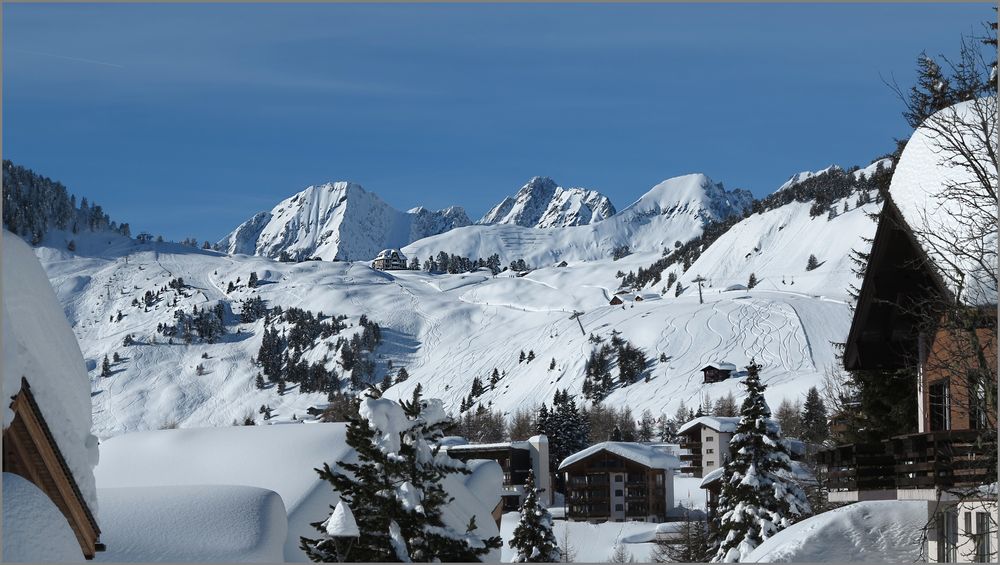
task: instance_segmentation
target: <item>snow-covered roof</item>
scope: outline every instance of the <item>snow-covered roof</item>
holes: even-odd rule
[[[2,473],[3,508],[2,549],[5,562],[69,562],[84,561],[83,553],[72,529],[63,514],[43,491],[23,477],[12,473]]]
[[[983,185],[968,167],[970,158],[957,155],[953,147],[962,145],[973,155],[972,160],[996,187],[997,175],[995,164],[986,153],[991,149],[996,152],[996,97],[988,97],[963,102],[932,115],[914,132],[903,151],[891,181],[890,194],[893,202],[950,291],[968,305],[997,304],[997,232],[995,228],[997,201],[980,188],[969,199],[957,198],[949,187]],[[985,224],[986,233],[970,228],[970,224]],[[989,124],[990,134],[985,133],[979,122],[985,119]]]
[[[288,531],[286,511],[280,497],[274,491],[248,486],[222,485],[186,485],[178,486],[99,488],[101,536],[108,550],[97,554],[95,561],[147,563],[154,562],[285,562],[283,549]]]
[[[707,488],[708,486],[721,480],[722,476],[724,473],[724,467],[720,467],[710,472],[704,476],[700,484],[701,489]]]
[[[389,249],[385,249],[379,252],[375,259],[391,259],[394,255],[399,259],[405,259],[405,255],[398,249],[391,248]]]
[[[565,458],[559,466],[560,470],[602,451],[606,451],[630,460],[650,468],[659,469],[675,469],[681,466],[679,459],[675,456],[658,450],[651,446],[632,442],[617,442],[609,441],[596,444]]]
[[[731,363],[725,362],[709,362],[701,369],[704,370],[710,368],[721,370],[730,371],[734,371],[737,369],[736,365]]]
[[[734,433],[739,422],[740,417],[725,417],[703,416],[694,419],[686,423],[678,429],[677,433],[682,434],[699,426],[705,426],[718,432],[727,433]]]
[[[928,519],[927,501],[888,500],[859,502],[818,514],[794,524],[761,543],[748,557],[747,562],[913,562],[921,560],[921,536]]]
[[[28,381],[33,396],[85,502],[92,512],[97,512],[97,499],[93,471],[98,459],[97,438],[91,434],[92,414],[90,383],[79,345],[45,273],[30,246],[6,229],[3,234],[2,303],[2,322],[3,428],[10,426],[14,415],[10,407],[10,398],[20,390],[22,377]]]

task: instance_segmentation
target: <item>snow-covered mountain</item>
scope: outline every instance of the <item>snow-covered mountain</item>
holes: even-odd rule
[[[218,242],[217,247],[229,253],[251,254],[277,258],[286,253],[292,258],[320,257],[325,260],[356,260],[371,259],[382,249],[403,246],[413,241],[472,223],[461,207],[450,207],[436,212],[419,207],[404,213],[394,209],[375,194],[365,190],[359,185],[348,182],[335,182],[312,186],[282,201],[269,212],[260,212],[239,226],[225,238]]]
[[[678,241],[685,242],[700,235],[707,223],[741,215],[748,210],[753,200],[752,195],[746,190],[728,191],[703,174],[690,174],[666,180],[658,184],[625,209],[603,220],[589,224],[556,228],[536,228],[508,223],[491,225],[474,225],[456,229],[414,242],[403,249],[405,254],[423,259],[442,251],[472,258],[487,257],[496,252],[504,263],[522,258],[531,266],[556,264],[563,260],[571,261],[596,260],[610,257],[615,248],[626,246],[633,252],[659,252]]]
[[[518,191],[516,195],[506,197],[479,220],[477,224],[512,224],[524,227],[536,227],[541,228],[574,226],[594,223],[612,216],[615,212],[615,208],[607,197],[597,191],[580,188],[564,188],[557,185],[552,179],[545,177],[534,177]]]

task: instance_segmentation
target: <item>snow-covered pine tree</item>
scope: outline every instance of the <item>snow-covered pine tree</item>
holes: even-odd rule
[[[357,416],[352,416],[347,432],[347,443],[357,452],[357,463],[340,461],[336,471],[327,464],[318,473],[327,480],[354,511],[360,535],[350,554],[351,560],[360,562],[381,561],[476,561],[502,543],[499,537],[483,539],[474,533],[475,523],[471,521],[464,533],[443,524],[442,509],[450,500],[441,483],[445,474],[469,472],[464,463],[438,455],[437,442],[450,422],[439,400],[421,401],[419,391],[415,391],[413,400],[404,407],[391,400],[379,398],[366,398],[362,402]],[[336,557],[336,549],[329,536],[314,539],[302,537],[300,546],[311,560],[332,562]],[[327,521],[311,524],[325,534]]]
[[[524,487],[525,493],[525,498],[520,507],[520,520],[513,533],[513,537],[508,542],[509,546],[517,551],[517,555],[513,558],[512,562],[551,563],[560,561],[560,553],[557,541],[553,531],[551,514],[538,499],[538,491],[535,486],[533,470],[529,470],[528,477]]]
[[[749,276],[749,277],[747,285],[747,290],[752,289],[757,285],[758,281],[756,274],[752,272]]]
[[[469,468],[465,463],[440,454],[439,442],[453,423],[443,408],[443,403],[438,399],[421,400],[420,390],[415,389],[411,401],[402,403],[402,407],[410,426],[402,435],[399,454],[406,462],[403,475],[404,481],[397,489],[400,499],[412,494],[410,501],[413,507],[397,521],[402,537],[406,542],[409,556],[413,561],[428,562],[465,562],[478,561],[492,549],[503,545],[500,537],[484,539],[474,533],[476,527],[474,516],[463,533],[445,525],[442,518],[443,507],[452,500],[443,487],[442,481],[447,474],[469,474]]]
[[[718,511],[718,537],[720,545],[713,562],[738,562],[746,559],[759,544],[795,522],[810,511],[809,504],[801,487],[787,478],[790,468],[790,461],[779,431],[770,421],[771,413],[763,394],[766,387],[760,381],[759,372],[761,367],[751,360],[744,383],[747,393],[741,408],[740,420],[730,443],[733,458],[724,468]]]
[[[110,364],[109,358],[105,354],[102,364],[101,377],[108,377],[111,375]]]
[[[348,505],[355,510],[359,536],[351,551],[351,560],[359,562],[384,561],[399,561],[390,541],[389,524],[399,510],[394,492],[393,473],[400,463],[391,460],[377,443],[376,431],[367,418],[352,417],[347,429],[347,442],[357,453],[357,463],[339,461],[335,470],[327,463],[317,471],[322,479],[328,481]],[[337,559],[337,550],[334,541],[326,536],[326,520],[310,524],[322,534],[316,539],[300,537],[300,547],[313,562],[329,562]]]

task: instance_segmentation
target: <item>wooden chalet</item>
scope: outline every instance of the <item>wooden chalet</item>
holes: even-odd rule
[[[736,365],[726,362],[711,362],[701,369],[703,373],[703,383],[712,383],[724,381],[730,378],[732,373],[736,371]]]
[[[614,306],[623,304],[623,303],[622,299],[618,296],[613,296],[611,300],[609,301],[609,305]]]
[[[628,442],[602,442],[566,458],[558,469],[565,474],[566,518],[572,521],[587,521],[592,523],[633,521],[664,522],[673,506],[673,477],[681,462],[675,457],[652,446]]]
[[[966,225],[955,219],[969,213],[968,207],[956,213],[953,201],[941,191],[957,182],[969,182],[952,159],[946,159],[934,132],[919,128],[903,151],[881,212],[843,357],[846,370],[908,371],[916,382],[918,415],[913,432],[872,442],[840,445],[819,452],[816,459],[826,470],[830,501],[842,502],[879,499],[927,500],[930,529],[925,550],[929,560],[943,562],[985,558],[992,562],[997,554],[996,492],[983,496],[983,487],[997,482],[996,378],[997,366],[997,307],[995,278],[983,277],[983,269],[997,268],[969,256],[942,235]],[[995,122],[996,98],[963,103],[954,112],[968,112],[976,103],[992,104]],[[995,196],[980,203],[986,209],[996,209]],[[993,163],[992,178],[996,188],[995,156],[979,163]],[[963,540],[973,540],[974,549],[960,549]],[[986,253],[997,243],[985,244]]]
[[[20,391],[13,396],[11,407],[15,415],[10,425],[3,430],[3,455],[2,472],[16,474],[30,481],[48,496],[65,517],[77,539],[85,558],[92,559],[97,551],[103,550],[103,545],[99,543],[100,530],[91,510],[86,503],[74,478],[32,394],[28,381],[22,377]]]

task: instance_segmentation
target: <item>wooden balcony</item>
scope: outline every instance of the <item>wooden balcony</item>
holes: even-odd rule
[[[997,471],[996,448],[996,435],[975,430],[950,430],[897,436],[875,444],[848,444],[820,451],[816,456],[818,463],[827,469],[827,486],[832,491],[871,491],[901,489],[921,489],[973,487],[995,481]]]

